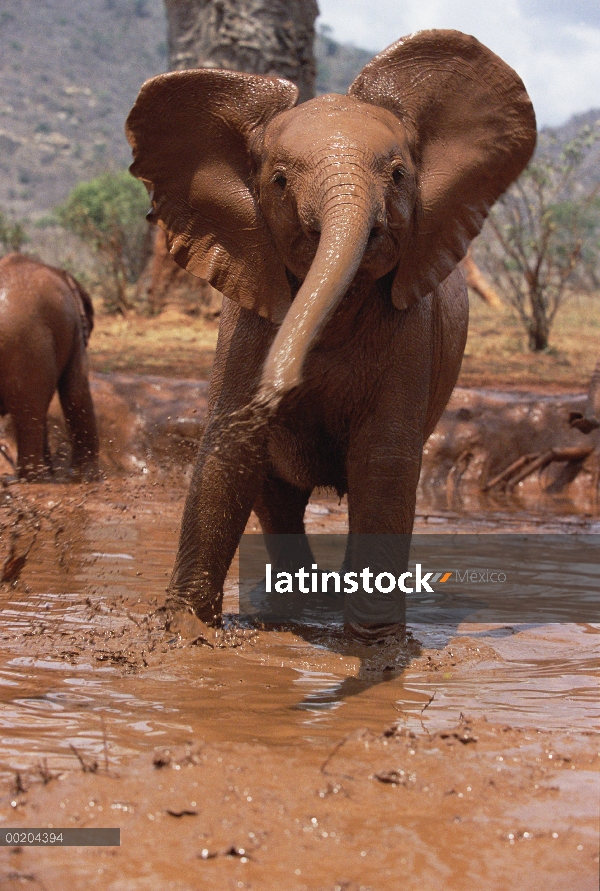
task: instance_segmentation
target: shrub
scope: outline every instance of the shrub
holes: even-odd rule
[[[126,171],[115,173],[107,172],[87,182],[79,183],[71,192],[64,203],[55,210],[56,216],[61,225],[75,233],[93,248],[102,262],[108,285],[105,301],[108,310],[124,312],[129,308],[126,293],[127,285],[136,281],[145,263],[149,249],[148,227],[145,217],[148,206],[147,194],[143,185]]]

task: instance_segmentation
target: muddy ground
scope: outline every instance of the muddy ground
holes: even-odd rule
[[[206,385],[109,374],[95,377],[94,392],[102,430],[104,481],[77,485],[64,480],[64,448],[60,426],[52,427],[58,470],[56,482],[32,485],[11,482],[8,465],[0,489],[0,565],[8,579],[0,587],[0,827],[121,827],[120,848],[0,847],[0,889],[109,889],[115,891],[256,889],[260,891],[358,891],[495,889],[594,891],[598,886],[599,718],[597,673],[600,644],[599,625],[487,625],[468,623],[413,625],[405,643],[366,648],[346,639],[338,627],[253,628],[237,619],[236,564],[225,586],[226,627],[208,640],[166,630],[163,606],[193,454],[206,403]],[[585,469],[564,490],[548,492],[547,480],[529,479],[510,495],[481,496],[473,464],[456,489],[451,453],[438,438],[431,446],[447,464],[443,478],[420,491],[416,531],[600,532],[597,511]],[[321,492],[307,508],[308,531],[344,531],[346,503]],[[489,394],[478,394],[469,415],[447,416],[448,441],[463,455],[465,436],[478,454],[494,431],[473,440],[473,422]],[[459,393],[453,412],[466,407]],[[252,516],[247,531],[258,529]]]

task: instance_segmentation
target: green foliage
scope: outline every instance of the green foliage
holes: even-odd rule
[[[484,264],[496,287],[515,310],[528,335],[529,348],[533,351],[547,350],[549,334],[556,314],[566,294],[574,288],[599,287],[598,265],[600,258],[600,181],[585,190],[577,177],[591,147],[600,136],[600,122],[593,128],[586,126],[559,151],[550,136],[542,135],[536,155],[517,182],[509,189],[493,209],[477,251],[485,255]]]
[[[94,249],[103,262],[111,286],[106,298],[107,308],[120,311],[127,310],[126,285],[136,281],[146,260],[148,241],[148,226],[145,219],[145,214],[148,208],[148,198],[144,186],[126,171],[115,173],[105,173],[88,182],[79,183],[71,192],[64,203],[56,209],[55,214],[60,224],[77,235]]]
[[[112,234],[115,228],[145,231],[144,216],[148,207],[148,197],[143,185],[126,171],[115,173],[105,173],[87,182],[79,183],[71,192],[66,200],[56,211],[61,224],[75,232],[87,241],[102,243],[108,235]]]
[[[23,224],[17,220],[9,220],[4,213],[0,211],[0,244],[5,252],[18,252],[28,239]]]

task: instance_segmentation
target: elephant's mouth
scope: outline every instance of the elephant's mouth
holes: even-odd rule
[[[395,240],[387,227],[382,225],[376,225],[371,228],[359,268],[359,273],[365,275],[372,280],[377,280],[384,277],[397,265],[399,252]]]
[[[362,258],[356,275],[366,275],[369,280],[382,278],[394,268],[397,262],[397,249],[388,229],[385,225],[375,224],[370,230],[365,246]],[[309,231],[304,232],[301,240],[295,245],[294,258],[294,270],[286,264],[286,275],[290,286],[292,301],[296,297],[312,265],[320,242],[321,234],[320,226],[316,225]],[[344,233],[343,238],[349,237]]]

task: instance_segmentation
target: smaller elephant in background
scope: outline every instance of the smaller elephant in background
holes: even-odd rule
[[[80,475],[95,477],[98,471],[98,433],[88,378],[88,362],[86,348],[93,325],[93,306],[89,295],[70,274],[13,252],[0,260],[0,415],[11,414],[14,425],[17,445],[17,466],[19,477],[30,480],[42,478],[52,470],[47,431],[46,415],[53,395],[57,388],[72,448],[72,467]]]

